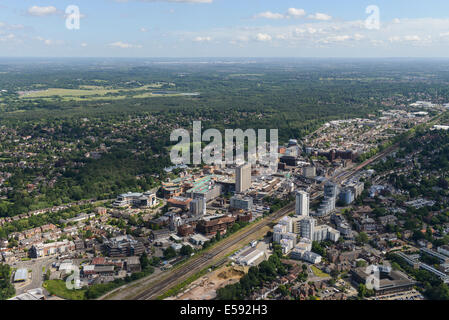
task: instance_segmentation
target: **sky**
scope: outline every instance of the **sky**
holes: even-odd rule
[[[7,57],[449,57],[449,0],[380,0],[376,1],[352,0],[173,0],[19,0],[0,0],[0,57]],[[79,29],[76,24],[76,11],[65,11],[74,7],[79,10]]]

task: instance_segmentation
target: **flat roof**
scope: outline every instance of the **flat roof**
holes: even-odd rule
[[[18,269],[15,273],[14,278],[15,283],[17,281],[26,281],[28,278],[28,269],[24,268],[20,268],[22,269]]]

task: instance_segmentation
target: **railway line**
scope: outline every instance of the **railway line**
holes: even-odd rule
[[[255,230],[262,228],[266,226],[287,214],[293,210],[295,205],[293,201],[271,216],[252,226],[247,230],[235,238],[231,238],[225,239],[226,243],[222,243],[212,252],[205,253],[187,265],[183,266],[178,269],[173,271],[169,277],[164,279],[153,285],[151,288],[135,297],[134,299],[143,300],[153,299],[160,295],[169,288],[187,279],[194,274],[209,266],[213,261],[213,260],[221,255],[226,255],[231,248],[239,243],[239,242],[249,241],[250,236],[254,233]]]

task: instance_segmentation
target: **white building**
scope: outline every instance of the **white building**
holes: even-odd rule
[[[315,264],[320,263],[322,259],[322,258],[320,255],[310,251],[307,251],[303,254],[302,259],[303,260],[310,263]]]
[[[251,163],[247,163],[236,167],[235,172],[235,189],[236,193],[240,193],[244,192],[250,188],[251,186]]]
[[[293,240],[285,239],[281,239],[280,243],[282,250],[283,254],[288,254],[294,247],[294,242]]]
[[[293,219],[291,217],[285,216],[279,222],[279,224],[284,225],[286,226],[287,230],[286,232],[293,232]]]
[[[273,227],[273,232],[274,234],[279,233],[279,234],[288,232],[287,226],[282,224],[278,224]]]
[[[265,253],[264,251],[251,247],[241,253],[236,259],[236,263],[240,265],[247,266],[253,266],[264,260],[266,258]]]
[[[337,242],[340,236],[340,232],[327,225],[320,225],[315,228],[313,235],[313,241],[315,241],[319,242],[329,240],[335,242]]]
[[[316,264],[321,262],[322,261],[322,257],[320,255],[310,251],[306,251],[302,249],[298,248],[294,248],[291,252],[290,254],[290,258],[293,259],[298,260],[302,260],[309,263]]]
[[[303,216],[309,216],[309,195],[307,192],[303,191],[298,191],[296,194],[296,205],[295,209],[296,215]]]
[[[113,203],[113,206],[118,208],[119,207],[140,206],[145,207],[154,207],[157,203],[156,194],[149,191],[144,193],[135,193],[131,192],[120,194],[117,198]]]

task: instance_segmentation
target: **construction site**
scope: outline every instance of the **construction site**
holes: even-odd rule
[[[167,298],[166,300],[210,300],[215,299],[217,290],[227,285],[237,283],[241,277],[248,272],[249,267],[232,265],[220,268],[198,279],[192,283],[176,296]]]

